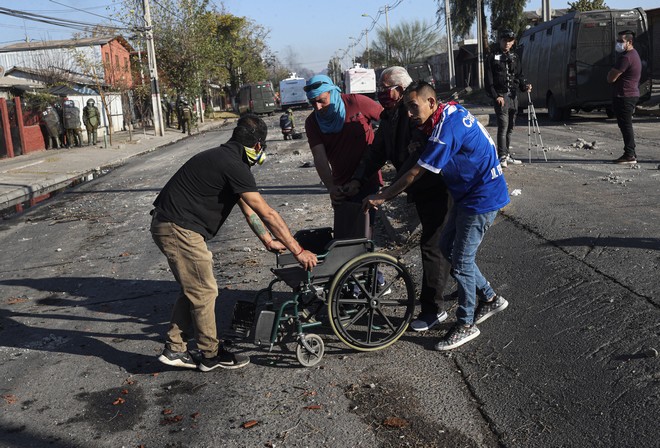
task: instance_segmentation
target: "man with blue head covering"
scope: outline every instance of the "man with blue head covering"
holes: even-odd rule
[[[371,124],[379,119],[382,108],[377,102],[363,95],[343,94],[327,75],[316,75],[308,80],[304,89],[308,99],[314,110],[306,119],[305,128],[317,172],[329,192],[335,213],[334,226],[335,238],[345,238],[371,236],[366,234],[363,215],[360,206],[363,198],[377,191],[383,182],[379,171],[368,179],[357,194],[348,197],[342,186],[351,180],[352,176],[369,144],[373,141],[374,131]]]

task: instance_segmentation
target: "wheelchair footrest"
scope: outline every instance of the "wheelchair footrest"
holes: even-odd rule
[[[259,313],[256,325],[254,338],[254,342],[256,345],[269,344],[271,343],[271,337],[273,330],[276,314],[274,311],[264,310]]]
[[[246,338],[250,335],[251,329],[254,322],[256,306],[254,302],[237,301],[234,307],[232,322],[230,327],[237,336]]]

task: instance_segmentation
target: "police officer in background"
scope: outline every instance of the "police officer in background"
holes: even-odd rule
[[[194,119],[192,107],[189,105],[188,101],[184,99],[181,103],[181,118],[182,122],[181,123],[182,133],[188,133],[188,135],[191,135],[191,127]]]
[[[65,100],[63,106],[63,120],[64,128],[66,133],[67,145],[69,148],[74,145],[78,147],[82,147],[82,134],[80,118],[80,111],[75,102],[71,100]]]
[[[514,126],[518,108],[517,91],[528,92],[532,90],[532,85],[528,83],[522,72],[521,62],[517,54],[512,51],[515,41],[515,34],[509,28],[499,32],[499,47],[490,53],[486,59],[485,82],[486,91],[495,101],[494,106],[497,119],[498,130],[497,135],[497,151],[500,164],[503,168],[511,164],[521,164],[522,162],[511,157],[509,152],[510,146],[510,139]]]
[[[97,130],[99,126],[100,122],[100,114],[99,110],[95,105],[95,101],[92,99],[88,99],[87,104],[83,110],[83,122],[87,131],[88,145],[97,145]]]
[[[47,144],[47,148],[52,149],[57,149],[64,146],[64,142],[60,142],[60,136],[63,132],[62,125],[58,113],[51,105],[47,105],[46,109],[43,113],[42,120],[44,124],[48,138]]]

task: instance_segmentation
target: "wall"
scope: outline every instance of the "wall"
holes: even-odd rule
[[[130,54],[125,47],[116,40],[112,40],[106,44],[101,46],[101,51],[105,73],[105,82],[119,88],[130,88],[133,84],[131,73],[131,69]]]

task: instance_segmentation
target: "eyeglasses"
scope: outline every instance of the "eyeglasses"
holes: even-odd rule
[[[303,89],[306,93],[319,88],[320,86],[324,84],[328,84],[327,82],[323,81],[318,81],[308,85],[304,86]]]
[[[391,86],[386,86],[380,85],[377,87],[377,91],[380,93],[388,92],[393,90],[399,87],[400,86],[395,85]]]

